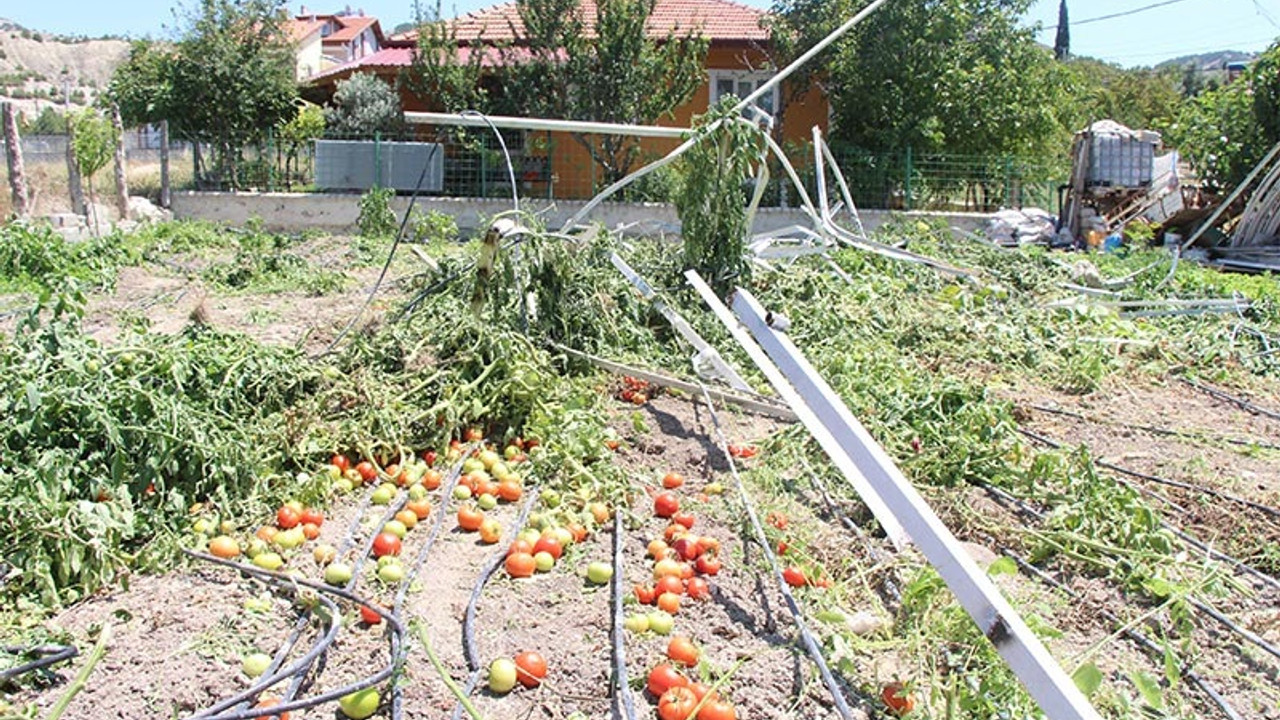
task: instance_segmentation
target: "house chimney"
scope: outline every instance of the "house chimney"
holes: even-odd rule
[[[307,8],[304,3],[300,8],[299,16],[306,16],[307,14]]]

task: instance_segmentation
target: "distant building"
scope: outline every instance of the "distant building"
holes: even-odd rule
[[[349,6],[341,12],[329,14],[308,13],[304,5],[300,14],[291,19],[288,24],[291,39],[295,43],[297,63],[296,75],[299,80],[309,78],[332,67],[353,62],[374,54],[380,50],[385,39],[377,19],[363,14],[363,10],[352,11]]]
[[[1227,63],[1226,65],[1227,83],[1233,82],[1244,74],[1248,68],[1248,63],[1240,61]]]

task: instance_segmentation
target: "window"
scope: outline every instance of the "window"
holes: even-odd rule
[[[728,95],[733,95],[741,99],[748,96],[766,83],[773,75],[769,73],[757,73],[742,71],[734,71],[712,70],[711,75],[711,104],[715,104]],[[755,106],[771,116],[775,114],[779,105],[778,88],[776,87],[756,100]]]

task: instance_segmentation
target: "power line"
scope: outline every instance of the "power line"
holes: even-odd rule
[[[1163,1],[1116,13],[1075,21],[1069,22],[1069,26],[1077,26],[1123,17],[1174,4],[1186,1],[1184,0],[1163,0]],[[1058,27],[1056,24],[1051,26],[1046,26],[1044,30],[1054,30]],[[1256,6],[1258,1],[1254,0]]]

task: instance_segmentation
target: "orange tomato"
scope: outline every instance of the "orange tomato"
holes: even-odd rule
[[[306,523],[302,525],[304,537],[308,540],[315,540],[319,535],[320,531],[317,525],[310,523]]]
[[[669,472],[663,477],[662,482],[663,487],[667,489],[674,489],[683,485],[684,479],[681,474],[674,472]]]
[[[882,690],[881,696],[887,708],[896,715],[901,715],[911,712],[915,706],[914,696],[904,688],[902,684],[897,682],[892,682],[885,685]]]
[[[408,529],[413,529],[418,522],[418,517],[416,513],[409,509],[407,508],[395,513],[394,519],[400,522]]]
[[[255,534],[256,537],[264,542],[270,543],[278,531],[276,527],[264,525],[257,530]]]
[[[657,599],[657,606],[661,609],[673,615],[678,613],[680,605],[680,597],[672,593],[661,593]]]
[[[518,501],[523,496],[523,489],[520,484],[512,480],[506,480],[499,483],[497,489],[497,493],[498,497],[505,501],[512,502]]]
[[[530,577],[534,574],[536,567],[536,563],[532,554],[525,552],[515,552],[508,555],[505,562],[505,566],[506,570],[511,577],[518,578]]]
[[[479,529],[485,518],[484,513],[473,506],[465,505],[458,509],[457,516],[458,526],[465,531],[475,531]]]
[[[419,521],[425,520],[429,517],[432,508],[429,502],[424,499],[419,500],[411,500],[405,504],[406,509],[413,513]]]
[[[689,720],[698,702],[696,697],[691,690],[686,687],[673,687],[662,694],[659,700],[658,709],[659,720]]]
[[[240,550],[239,545],[233,538],[226,536],[220,536],[213,539],[209,545],[209,553],[216,557],[227,559],[236,557],[240,555]]]
[[[676,663],[689,667],[697,665],[701,653],[696,646],[689,638],[682,636],[677,636],[670,639],[667,649],[667,657]]]
[[[532,651],[525,651],[516,655],[515,660],[517,668],[517,678],[522,685],[529,688],[537,687],[546,676],[548,671],[547,661],[539,653]]]

